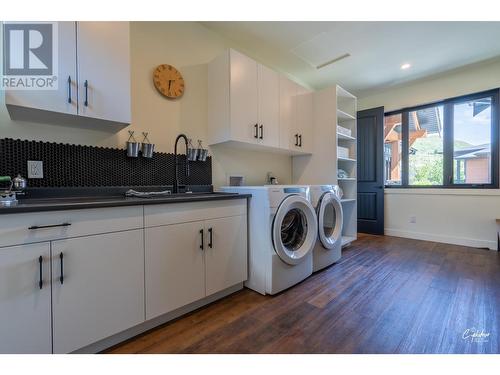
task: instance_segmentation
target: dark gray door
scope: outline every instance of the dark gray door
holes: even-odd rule
[[[358,190],[357,196],[358,200],[357,204],[358,210],[358,232],[374,234],[384,234],[384,197],[383,142],[384,106],[357,112],[358,166],[357,168],[358,182],[357,186]]]

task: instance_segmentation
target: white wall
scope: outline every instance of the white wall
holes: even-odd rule
[[[385,234],[390,235],[480,247],[497,248],[497,226],[495,219],[500,217],[500,190],[450,189],[385,189]],[[361,93],[358,102],[358,110],[382,106],[388,111],[490,89],[500,87],[500,60],[491,60],[410,84],[370,93]],[[409,223],[412,216],[416,216],[416,223]]]
[[[123,129],[105,128],[94,125],[91,120],[84,126],[46,124],[12,121],[6,109],[3,95],[0,95],[0,137],[4,137],[112,147],[123,147],[128,137],[127,130],[135,130],[139,137],[142,131],[148,131],[151,142],[155,143],[158,151],[173,152],[174,139],[182,131],[195,140],[202,139],[206,146],[207,132],[207,96],[209,92],[207,85],[207,63],[228,47],[237,47],[197,22],[131,22],[132,125]],[[284,183],[291,183],[291,158],[285,155],[250,152],[218,146],[210,151],[213,157],[213,182],[216,187],[226,183],[226,174],[233,173],[245,174],[247,184],[264,184],[267,172],[272,171]],[[181,99],[173,101],[163,98],[155,89],[152,82],[152,72],[156,66],[163,63],[175,65],[184,76],[186,84],[185,94]]]

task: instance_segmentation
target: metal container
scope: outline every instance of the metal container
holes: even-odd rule
[[[186,156],[188,161],[196,161],[198,157],[198,149],[194,148],[192,144],[192,140],[190,138],[188,141],[188,145],[187,154]]]
[[[189,161],[196,161],[198,158],[198,149],[192,148],[188,148],[187,153],[187,157]]]
[[[26,191],[27,185],[27,180],[24,178],[19,174],[12,180],[13,186],[13,190],[17,192],[24,192],[25,189]]]
[[[127,142],[127,156],[130,157],[138,157],[140,145],[140,143],[136,142]]]
[[[134,131],[128,131],[129,133],[129,138],[127,142],[126,141],[127,149],[127,156],[130,157],[138,157],[140,145],[136,140],[134,136]]]
[[[197,154],[198,152],[197,159],[199,161],[206,161],[206,159],[208,155],[208,149],[204,149],[202,145],[202,141],[200,140],[198,140],[198,145]]]
[[[155,145],[150,143],[142,143],[142,147],[141,152],[142,152],[142,156],[146,158],[152,158],[154,154],[154,149]]]
[[[151,143],[150,142],[148,138],[148,132],[144,132],[142,133],[144,138],[142,144],[141,153],[142,151],[142,156],[146,158],[152,158],[154,153],[154,149],[155,145]]]
[[[203,149],[198,149],[198,161],[206,161],[206,160],[208,156],[208,149],[205,149],[201,148]]]

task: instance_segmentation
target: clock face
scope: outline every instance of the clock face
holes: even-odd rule
[[[182,96],[184,92],[184,80],[182,76],[178,70],[172,66],[167,64],[163,64],[158,66],[155,70],[153,74],[153,81],[155,86],[160,93],[165,96],[169,98],[178,98]]]

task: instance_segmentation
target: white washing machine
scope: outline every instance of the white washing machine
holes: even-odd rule
[[[337,186],[333,185],[310,185],[310,196],[311,202],[316,212],[318,227],[318,234],[316,243],[313,250],[313,272],[320,270],[336,262],[341,258],[343,219],[343,214],[341,201],[337,193]]]
[[[275,294],[288,288],[305,279],[312,274],[312,251],[315,245],[318,229],[315,211],[309,200],[309,188],[305,186],[282,186],[270,185],[271,186],[223,187],[221,191],[253,194],[249,201],[248,214],[249,236],[249,275],[245,286],[262,294]]]

